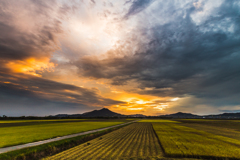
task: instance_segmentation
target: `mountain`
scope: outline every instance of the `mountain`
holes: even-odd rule
[[[178,112],[178,113],[171,114],[167,115],[159,116],[162,117],[177,118],[200,118],[200,116],[189,113]]]
[[[108,110],[110,109],[104,108],[103,108],[99,110],[95,110],[88,112],[86,112],[82,114],[59,114],[51,117],[65,118],[67,117],[70,118],[85,117],[124,117],[126,116],[118,113],[115,113],[115,112]]]
[[[226,113],[215,115],[208,115],[204,116],[204,118],[208,118],[221,119],[240,119],[240,112],[236,112],[238,113]]]
[[[81,114],[74,114],[70,115],[66,114],[59,114],[51,117],[65,118],[67,117],[71,118],[84,117],[105,117],[137,117],[142,118],[147,117],[151,118],[151,116],[146,116],[141,114],[125,115],[120,114],[112,111],[106,108],[103,108],[99,110],[95,110]],[[236,113],[226,113],[215,115],[208,115],[202,116],[196,115],[189,113],[177,112],[177,113],[165,115],[157,116],[152,116],[155,118],[159,117],[160,118],[178,118],[182,119],[187,118],[193,119],[197,118],[217,119],[240,119],[240,112]]]
[[[192,119],[197,118],[201,118],[205,119],[203,118],[212,119],[240,119],[240,112],[236,113],[226,113],[214,115],[208,115],[202,116],[196,115],[189,113],[185,113],[180,112],[176,113],[167,115],[158,116],[160,117],[167,118],[165,117],[170,118],[191,118],[189,119],[194,118]]]
[[[113,112],[106,108],[103,108],[99,110],[94,110],[90,112],[83,113],[81,116],[82,117],[123,117],[126,115],[123,115]]]

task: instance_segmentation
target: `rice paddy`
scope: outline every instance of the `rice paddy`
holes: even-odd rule
[[[240,140],[235,139],[207,132],[201,130],[179,125],[179,123],[152,123],[157,135],[164,150],[166,156],[171,157],[185,157],[208,158],[216,158],[220,159],[231,158],[236,158],[234,159],[240,158]]]
[[[16,121],[14,124],[14,121],[7,121],[7,123],[3,123],[3,120],[0,124],[0,148],[10,146],[38,141],[51,138],[67,135],[96,129],[101,128],[108,127],[114,125],[120,124],[126,122],[123,120],[122,122],[121,120],[112,122],[108,120],[109,121],[84,121],[68,120],[64,121],[60,120],[60,121],[37,121],[32,122],[26,121],[20,121],[22,122]]]
[[[146,159],[151,158],[159,158],[163,157],[163,153],[161,149],[160,145],[152,127],[151,123],[135,123],[125,127],[95,139],[73,148],[60,153],[54,156],[46,158],[45,160],[77,160],[98,159],[96,160],[105,159],[127,159],[142,158]]]
[[[132,159],[185,159],[219,159],[223,160],[230,159],[236,159],[240,160],[240,121],[226,120],[175,120],[153,119],[144,119],[142,120],[106,134],[54,155],[44,158],[44,160],[88,160],[93,159],[99,160]],[[32,129],[36,130],[42,125],[46,128],[47,126],[57,132],[53,133],[63,134],[84,130],[90,130],[98,127],[99,128],[126,122],[126,120],[121,121],[119,120],[106,120],[97,122],[97,120],[89,122],[86,119],[79,122],[72,120],[72,122],[47,122],[47,124],[32,125],[27,125]],[[5,129],[15,127],[2,127],[2,131],[6,133]],[[13,140],[13,139],[7,137],[8,139]],[[25,130],[27,126],[24,125]],[[0,139],[4,140],[1,136]],[[20,133],[18,128],[18,133]]]

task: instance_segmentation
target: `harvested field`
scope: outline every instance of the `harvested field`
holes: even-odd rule
[[[142,158],[146,159],[159,158],[163,157],[163,154],[160,145],[152,127],[152,123],[135,123],[125,127],[90,141],[83,144],[47,158],[44,160],[67,160],[98,159],[96,160],[103,159],[121,159]]]
[[[193,128],[215,134],[231,138],[238,140],[240,140],[240,121],[238,120],[197,120],[191,119],[193,120],[177,120],[182,123],[177,123],[180,125]]]
[[[236,139],[231,138],[214,134],[200,130],[180,125],[177,123],[171,123],[152,123],[153,127],[157,134],[165,153],[167,157],[191,157],[202,158],[225,159],[239,159],[240,155],[240,141]]]

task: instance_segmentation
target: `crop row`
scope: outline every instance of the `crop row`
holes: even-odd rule
[[[157,134],[166,155],[172,157],[189,157],[208,158],[212,157],[216,158],[240,158],[240,141],[235,139],[230,138],[213,134],[195,129],[183,126],[181,126],[176,123],[152,123],[153,127]]]
[[[124,122],[120,122],[122,121],[116,122],[107,121],[101,122],[84,122],[86,121],[80,122],[71,121],[67,122],[63,122],[59,121],[59,122],[50,123],[45,123],[41,122],[32,124],[30,123],[15,123],[15,124],[20,126],[9,126],[1,127],[2,123],[1,122],[0,128],[0,148],[4,147],[11,146],[33,142],[43,140],[67,135],[86,131],[102,128],[120,124]],[[14,123],[8,123],[10,124],[14,124]]]
[[[162,157],[162,152],[157,138],[154,133],[151,123],[134,123],[118,130],[114,131],[99,138],[97,138],[88,142],[60,153],[54,156],[46,158],[46,160],[65,160],[65,159],[69,160],[74,159],[78,160],[83,159],[118,159],[134,157],[144,158],[149,157]]]

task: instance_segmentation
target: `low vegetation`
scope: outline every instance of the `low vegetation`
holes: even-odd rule
[[[155,119],[144,119],[138,122],[128,125],[119,129],[115,128],[88,135],[72,138],[39,146],[15,151],[3,154],[0,154],[0,159],[5,160],[16,159],[14,160],[30,159],[32,160],[44,158],[44,160],[55,160],[59,159],[63,160],[88,159],[95,159],[99,160],[104,159],[108,160],[123,159],[178,159],[184,160],[191,159],[219,159],[223,160],[236,159],[240,160],[240,120],[213,120],[185,119],[177,120]],[[0,122],[0,140],[6,142],[10,139],[11,141],[15,140],[11,136],[7,137],[7,133],[4,129],[13,131],[16,127],[17,132],[16,137],[20,136],[24,132],[31,131],[26,139],[41,136],[33,133],[37,130],[43,131],[54,130],[49,134],[44,135],[69,134],[93,129],[105,127],[131,121],[134,119],[120,120],[91,120],[81,119],[83,120],[37,121],[31,121],[12,122],[4,123]],[[1,135],[5,136],[9,139],[4,139]],[[20,132],[20,128],[25,128]]]
[[[101,136],[107,133],[111,132],[120,128],[124,126],[120,126],[118,127],[117,127],[94,133],[90,134],[67,139],[59,141],[41,145],[39,146],[22,149],[10,152],[4,153],[5,154],[0,154],[0,159],[3,160],[38,160],[44,157],[50,156],[54,154],[58,153],[62,151],[73,147],[93,139],[97,137]]]
[[[46,121],[40,122],[21,122],[17,121],[16,123],[11,122],[4,123],[0,122],[0,148],[10,146],[38,141],[51,138],[67,135],[86,131],[110,126],[120,124],[125,122],[125,120],[113,121],[108,120],[106,121],[83,121],[77,122],[74,120],[70,121],[68,120],[67,122],[63,121],[54,121],[48,122],[50,121],[44,122]]]
[[[164,151],[166,156],[171,157],[187,157],[206,158],[223,159],[230,158],[236,159],[240,157],[240,141],[232,138],[227,137],[214,134],[196,129],[180,125],[177,123],[153,123],[153,127],[159,139]]]
[[[184,126],[194,128],[196,129],[205,131],[210,133],[219,135],[235,139],[240,140],[240,121],[238,120],[197,120],[191,119],[193,120],[177,120],[182,123],[179,123],[179,124]]]
[[[54,160],[59,159],[64,160],[93,159],[125,159],[123,158],[132,159],[143,159],[158,158],[162,158],[163,154],[157,138],[153,130],[151,123],[134,123],[113,132],[107,134],[95,139],[55,155],[51,157],[46,158],[45,160]]]

